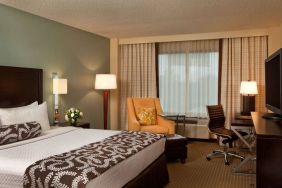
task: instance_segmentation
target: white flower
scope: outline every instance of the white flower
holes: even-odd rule
[[[72,107],[70,108],[66,111],[65,118],[65,120],[72,123],[76,122],[79,117],[80,119],[83,115],[83,113],[77,108]]]
[[[68,115],[65,115],[65,120],[68,121],[69,121]]]

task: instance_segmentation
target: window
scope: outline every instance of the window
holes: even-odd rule
[[[202,52],[192,51],[194,52],[180,53],[160,53],[158,57],[159,95],[164,112],[185,114],[191,117],[207,117],[206,105],[218,104],[218,87],[219,53],[218,51]]]

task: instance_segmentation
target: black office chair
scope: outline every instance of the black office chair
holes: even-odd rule
[[[209,117],[209,121],[208,126],[211,133],[217,135],[218,137],[222,137],[222,142],[224,145],[224,150],[214,150],[210,155],[209,153],[206,157],[207,160],[211,160],[212,157],[219,156],[224,156],[225,165],[229,165],[229,158],[232,157],[238,158],[244,161],[244,157],[239,155],[234,152],[230,151],[229,153],[227,144],[229,144],[229,147],[232,147],[232,143],[239,138],[238,137],[232,130],[230,130],[225,128],[225,118],[223,109],[222,105],[213,105],[211,106],[207,106],[207,109]],[[248,134],[243,132],[241,134],[244,136]]]

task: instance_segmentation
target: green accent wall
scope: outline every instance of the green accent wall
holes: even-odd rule
[[[64,111],[71,107],[79,107],[84,114],[84,118],[80,121],[90,122],[92,128],[103,128],[103,99],[101,91],[95,91],[93,86],[95,74],[100,73],[109,73],[110,69],[110,40],[106,38],[62,24],[37,16],[12,8],[0,4],[0,65],[21,67],[38,68],[43,69],[43,94],[44,100],[48,102],[49,118],[52,122],[54,110],[52,88],[52,73],[57,72],[60,77],[68,79],[68,94],[64,95],[60,95],[61,113],[61,119],[64,119]]]

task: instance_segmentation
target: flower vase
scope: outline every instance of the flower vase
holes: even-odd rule
[[[76,126],[77,124],[77,119],[71,119],[69,122],[70,126]]]

